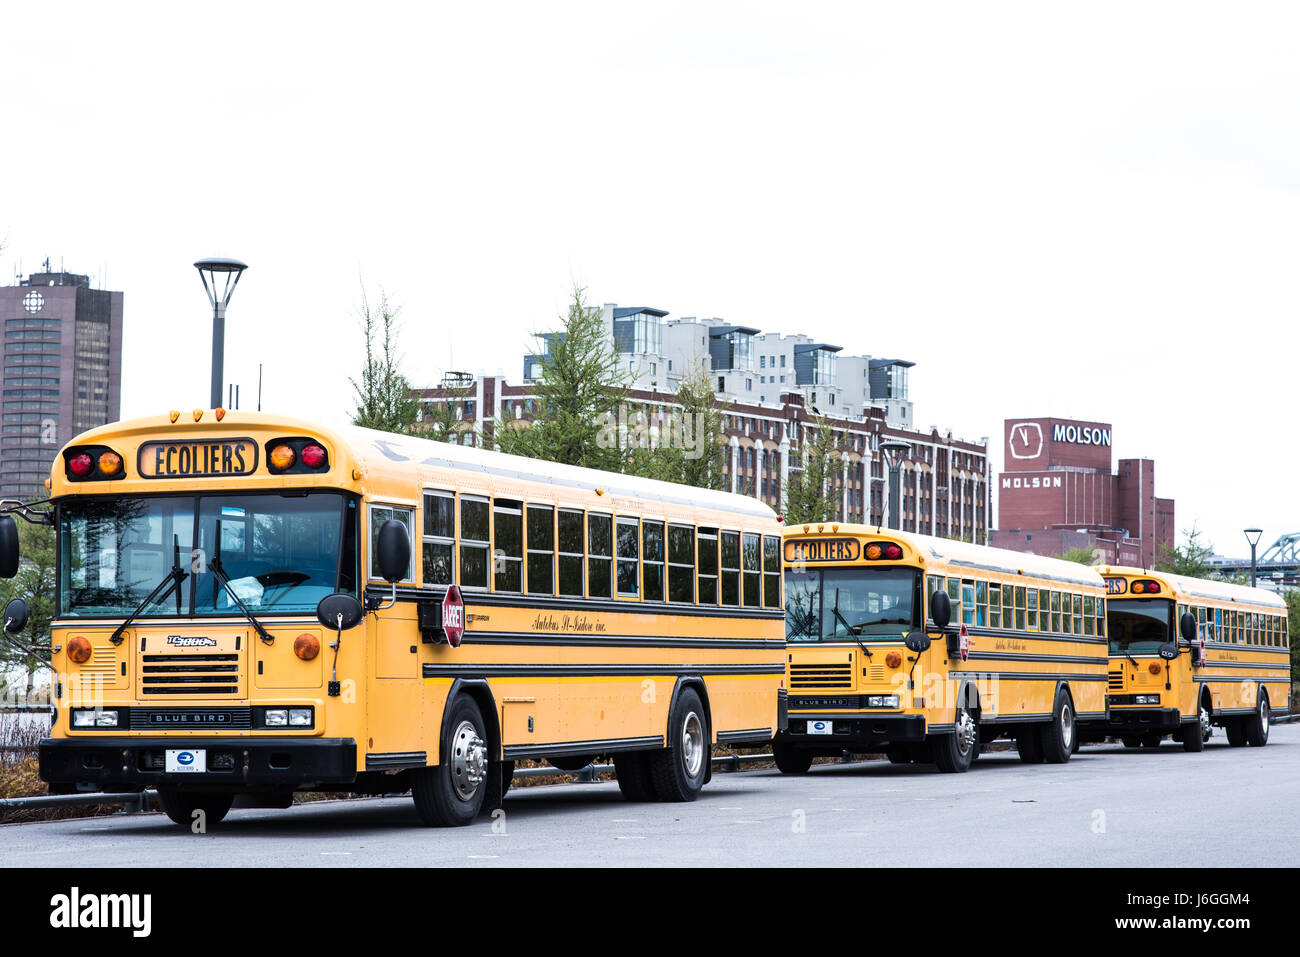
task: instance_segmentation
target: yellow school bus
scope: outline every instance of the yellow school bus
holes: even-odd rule
[[[287,806],[294,791],[387,793],[411,788],[418,816],[429,825],[464,825],[500,802],[517,760],[528,758],[575,770],[598,756],[612,756],[622,792],[632,800],[691,800],[709,777],[712,745],[767,742],[780,727],[784,674],[778,525],[772,510],[754,499],[351,427],[335,429],[272,414],[198,410],[116,423],[80,435],[56,457],[46,519],[58,529],[58,598],[51,638],[57,709],[51,736],[40,745],[40,774],[53,788],[157,789],[168,816],[189,827],[200,810],[209,825],[224,816],[235,797],[257,806]],[[15,564],[11,517],[0,531],[0,569]],[[21,606],[5,615],[11,628],[22,625]]]
[[[1290,658],[1286,603],[1268,590],[1125,567],[1101,567],[1108,591],[1110,733],[1129,747],[1158,747],[1166,734],[1181,742],[1186,751],[1202,751],[1215,725],[1224,728],[1230,746],[1264,746],[1268,740],[1271,714],[1287,714],[1290,698]]]
[[[786,599],[788,728],[774,739],[775,760],[783,773],[806,773],[814,756],[884,751],[893,763],[932,762],[945,772],[967,771],[982,745],[1005,735],[1015,739],[1021,760],[1031,763],[1068,761],[1084,732],[1105,725],[1107,666],[1104,583],[1093,569],[1071,562],[869,526],[830,523],[787,527],[783,535]]]

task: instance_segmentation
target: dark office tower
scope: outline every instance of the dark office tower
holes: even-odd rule
[[[16,286],[0,287],[0,319],[3,323],[3,386],[0,398],[0,497],[31,499],[41,490],[58,450],[78,433],[119,418],[123,293],[92,289],[88,276],[49,271],[30,275]]]

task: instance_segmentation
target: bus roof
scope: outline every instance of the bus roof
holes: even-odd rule
[[[1126,566],[1105,566],[1100,569],[1103,575],[1125,576],[1131,578],[1150,578],[1166,583],[1181,595],[1216,601],[1244,604],[1262,605],[1277,609],[1287,609],[1286,603],[1281,597],[1270,591],[1218,580],[1204,579]]]

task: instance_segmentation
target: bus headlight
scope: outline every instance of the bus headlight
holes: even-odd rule
[[[1139,705],[1153,705],[1161,703],[1159,695],[1135,695],[1135,703]]]
[[[268,709],[264,712],[263,721],[264,725],[268,727],[283,727],[288,725],[288,709]]]
[[[77,728],[115,728],[119,726],[119,714],[117,710],[73,709],[70,714],[72,727]]]
[[[288,710],[288,722],[290,726],[301,727],[310,727],[313,723],[313,716],[311,708],[296,708]]]
[[[870,695],[868,698],[868,707],[873,708],[897,708],[899,699],[897,695]]]

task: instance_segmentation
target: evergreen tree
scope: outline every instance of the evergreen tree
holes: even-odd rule
[[[575,287],[567,315],[561,318],[561,331],[545,336],[537,351],[545,355],[536,385],[534,423],[526,428],[501,419],[496,420],[493,445],[503,452],[598,469],[620,472],[628,456],[627,450],[609,439],[609,419],[629,382],[605,329],[599,310],[586,305],[584,288]]]
[[[653,446],[635,444],[636,438],[630,436],[626,472],[707,489],[723,490],[725,486],[724,410],[718,403],[712,379],[702,365],[697,364],[679,380],[668,422],[660,424],[659,434]]]
[[[1216,570],[1208,561],[1213,545],[1201,543],[1200,537],[1201,533],[1194,523],[1191,529],[1183,531],[1185,544],[1171,548],[1162,544],[1157,553],[1156,567],[1157,571],[1198,578],[1207,578],[1212,576]]]
[[[2,672],[20,667],[26,674],[26,694],[31,695],[36,671],[47,666],[50,635],[50,624],[55,612],[55,576],[56,572],[55,531],[51,526],[35,525],[17,518],[21,563],[14,579],[0,580],[0,608],[12,598],[24,598],[30,609],[29,622],[20,634],[7,636],[13,640],[0,642],[0,682],[4,681]],[[26,651],[28,647],[44,649],[44,653]]]
[[[357,311],[364,337],[365,355],[360,381],[349,378],[355,392],[356,408],[351,418],[354,425],[395,433],[418,434],[419,401],[412,393],[409,382],[401,372],[397,349],[398,315],[401,307],[395,307],[381,287],[378,304],[372,308],[363,284],[360,304]]]
[[[1075,562],[1084,565],[1093,565],[1095,557],[1093,549],[1082,547],[1069,549],[1064,553],[1056,557],[1063,560]]]
[[[790,471],[784,495],[783,518],[786,525],[828,522],[837,516],[839,502],[829,494],[830,481],[840,462],[839,453],[833,429],[825,417],[817,417],[811,429],[805,429],[802,443],[802,460],[800,469]]]

